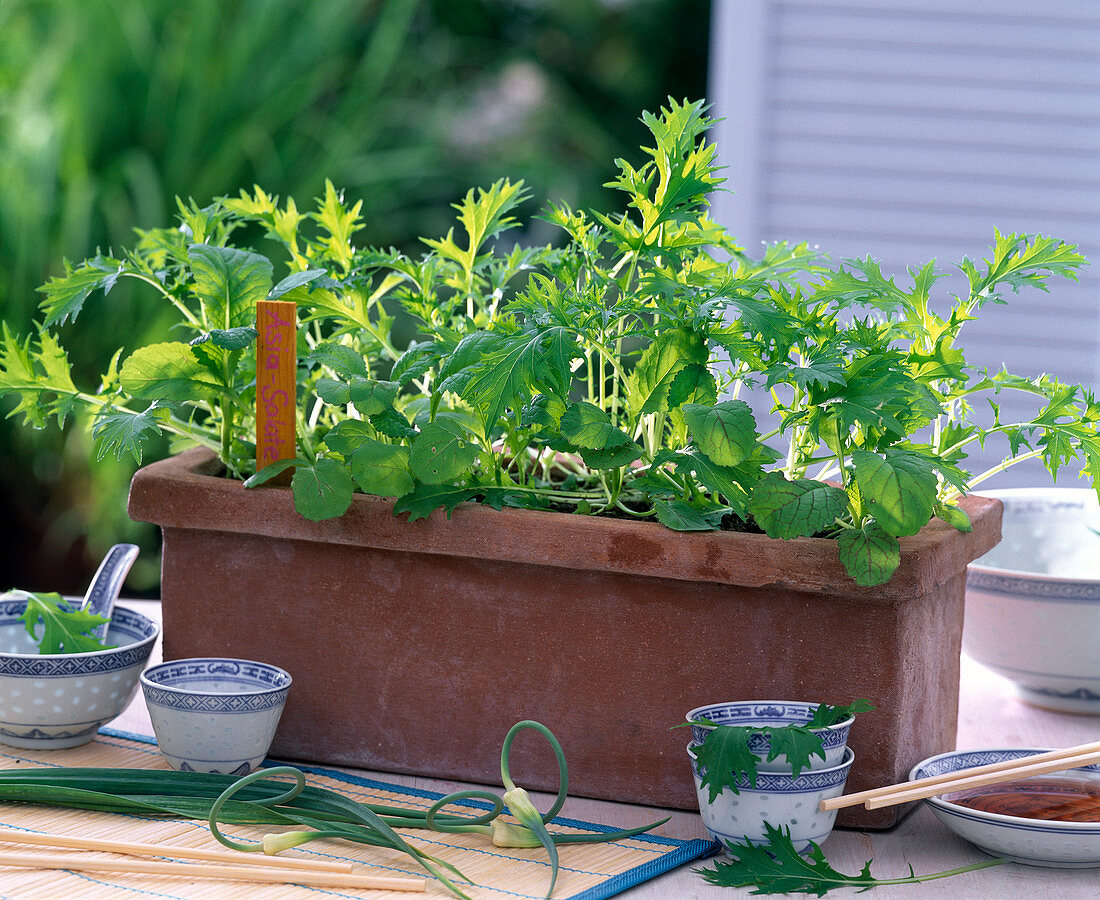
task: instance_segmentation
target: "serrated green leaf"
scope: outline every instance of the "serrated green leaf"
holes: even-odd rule
[[[404,386],[421,377],[427,372],[438,357],[438,350],[435,342],[423,341],[411,343],[395,362],[390,374],[390,379],[400,385]]]
[[[473,499],[485,493],[485,488],[476,488],[456,487],[451,485],[429,484],[417,481],[412,491],[399,498],[394,507],[394,515],[409,513],[408,522],[413,522],[419,519],[429,517],[436,509],[445,509],[448,519],[459,504]]]
[[[135,398],[179,402],[215,399],[227,393],[226,389],[196,354],[195,349],[182,342],[169,342],[149,345],[138,349],[125,360],[120,371],[120,384],[125,391]]]
[[[787,480],[780,472],[769,472],[754,486],[748,508],[759,526],[771,537],[786,539],[813,535],[832,525],[847,509],[847,494],[839,488],[809,479]]]
[[[409,422],[408,418],[401,412],[392,406],[388,406],[380,412],[369,417],[370,424],[382,435],[399,440],[405,440],[411,438],[417,434],[416,430]]]
[[[760,477],[760,469],[748,466],[726,467],[718,465],[702,453],[686,453],[675,456],[676,471],[691,471],[694,476],[707,490],[721,495],[739,518],[747,518],[750,493],[753,487]]]
[[[749,737],[756,731],[750,727],[719,725],[708,733],[702,744],[693,748],[700,773],[700,784],[707,789],[710,802],[714,802],[723,791],[728,789],[735,794],[739,794],[739,784],[745,780],[755,788],[757,775],[758,757],[749,748]]]
[[[887,450],[885,458],[864,450],[853,450],[852,457],[855,475],[865,506],[886,532],[896,536],[913,535],[930,520],[936,500],[937,484],[935,475],[929,462],[918,455],[898,450]]]
[[[678,531],[714,531],[720,526],[723,510],[702,511],[679,499],[655,500],[653,505],[657,520],[668,528]]]
[[[521,424],[525,427],[540,426],[556,430],[560,428],[561,419],[566,409],[566,403],[555,396],[543,394],[537,394],[521,410]]]
[[[769,728],[769,751],[766,759],[769,763],[783,756],[792,767],[792,778],[797,779],[802,770],[812,768],[814,756],[823,761],[825,756],[822,738],[811,731],[807,726],[781,726]]]
[[[714,377],[705,365],[691,363],[676,373],[669,386],[667,402],[668,409],[673,410],[687,402],[713,406],[717,400],[718,392]]]
[[[478,457],[478,449],[469,442],[467,432],[455,422],[445,419],[439,419],[426,425],[413,441],[410,462],[411,473],[419,482],[436,485],[454,482],[467,474]]]
[[[699,449],[717,464],[725,466],[736,466],[751,455],[757,442],[756,424],[751,408],[743,400],[728,400],[709,406],[698,404],[684,404],[682,410],[689,433]]]
[[[204,308],[204,321],[208,326],[227,329],[254,324],[256,317],[256,304],[267,297],[272,285],[272,263],[267,258],[255,253],[234,248],[192,243],[188,250],[193,276],[193,290]]]
[[[360,377],[369,378],[369,371],[362,354],[352,347],[332,342],[322,342],[313,349],[303,362],[324,365],[336,374],[344,378]]]
[[[846,529],[838,536],[839,556],[846,571],[859,585],[872,586],[886,582],[900,564],[900,546],[896,537],[888,533],[875,521],[871,521],[859,529]]]
[[[627,404],[632,418],[636,420],[645,414],[670,409],[669,392],[678,374],[688,366],[705,366],[708,359],[708,352],[702,335],[689,329],[677,328],[662,333],[647,346],[626,381],[627,391]],[[680,403],[687,397],[680,397]]]
[[[146,439],[160,434],[160,423],[149,410],[139,413],[123,408],[111,406],[105,406],[96,413],[92,423],[92,432],[97,461],[101,460],[109,453],[113,453],[116,459],[121,459],[124,453],[129,453],[139,465],[142,460],[142,446]]]
[[[871,711],[876,708],[867,698],[859,698],[846,705],[833,706],[823,703],[819,704],[815,709],[810,721],[806,724],[806,728],[825,728],[839,723],[855,715]]]
[[[604,448],[579,448],[579,452],[587,467],[594,469],[617,469],[628,465],[641,456],[641,450],[632,440],[630,442],[621,445]]]
[[[357,378],[352,378],[349,387],[349,394],[350,400],[361,414],[369,417],[380,413],[387,408],[391,406],[397,395],[399,388],[397,382]]]
[[[387,497],[399,497],[411,491],[415,484],[409,468],[410,453],[407,447],[368,440],[360,442],[351,454],[350,463],[352,474],[360,489],[366,493]]]
[[[64,261],[64,276],[52,278],[38,290],[46,295],[39,306],[45,314],[42,328],[49,328],[55,325],[63,325],[67,321],[75,321],[89,295],[98,288],[110,292],[125,264],[114,259],[98,255],[73,269],[68,260]]]
[[[471,377],[461,386],[460,393],[465,400],[483,411],[487,425],[492,426],[498,422],[506,408],[510,407],[518,412],[535,392],[563,395],[571,375],[570,362],[577,353],[576,335],[565,327],[552,327],[544,330],[530,330],[504,337],[493,351],[485,355],[470,368]]]
[[[947,523],[961,532],[971,532],[973,527],[969,517],[966,512],[957,506],[952,504],[937,501],[935,505],[935,515],[943,521]]]
[[[242,350],[251,345],[259,334],[252,326],[243,326],[238,328],[228,329],[213,329],[200,335],[189,342],[192,347],[209,342],[220,348],[232,351]]]
[[[19,401],[8,416],[22,414],[30,425],[39,429],[45,425],[48,416],[55,415],[60,427],[77,401],[78,392],[71,378],[69,362],[64,351],[48,331],[40,331],[38,335],[38,350],[32,349],[30,336],[22,343],[11,332],[6,322],[3,322],[0,349],[0,390],[16,395]]]
[[[292,273],[281,280],[273,287],[267,297],[268,300],[275,300],[295,289],[303,286],[327,274],[324,269],[310,269]]]
[[[343,382],[327,378],[319,378],[314,386],[315,392],[324,402],[334,406],[343,407],[350,403],[351,394],[349,386]]]
[[[613,425],[607,413],[593,404],[582,401],[570,405],[562,415],[559,425],[562,436],[577,447],[585,449],[609,449],[622,447],[632,442],[630,436]]]
[[[0,596],[2,600],[26,600],[26,609],[20,617],[28,634],[38,643],[40,654],[56,654],[100,651],[115,646],[103,643],[89,633],[99,626],[110,621],[107,617],[92,614],[79,608],[72,608],[59,593],[37,593],[14,589]],[[41,624],[42,634],[38,637],[37,630]]]
[[[351,505],[355,485],[351,473],[337,459],[321,458],[314,463],[296,465],[291,484],[296,510],[305,518],[315,521],[333,518],[343,515]]]

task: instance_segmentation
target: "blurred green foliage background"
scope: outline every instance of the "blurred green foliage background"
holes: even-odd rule
[[[585,208],[606,200],[601,184],[614,176],[613,158],[632,155],[645,133],[637,118],[669,97],[704,97],[710,0],[130,0],[3,0],[0,4],[0,315],[23,335],[37,316],[37,286],[62,269],[62,261],[130,244],[134,229],[172,224],[177,195],[202,203],[253,185],[308,206],[328,178],[362,204],[367,225],[361,242],[416,250],[419,236],[445,231],[453,203],[470,187],[505,177],[526,179],[540,208],[549,198]],[[0,549],[0,586],[82,594],[99,558],[115,541],[134,540],[145,550],[126,587],[130,594],[155,595],[159,573],[154,529],[129,521],[124,508],[133,461],[94,460],[85,423],[71,422],[64,432],[29,430],[6,420],[0,427],[0,510],[9,538]],[[114,351],[169,337],[153,296],[120,288],[89,300],[80,318],[60,331],[82,385],[93,387]]]

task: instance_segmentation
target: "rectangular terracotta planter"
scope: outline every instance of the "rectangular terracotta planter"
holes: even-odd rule
[[[752,534],[672,532],[657,524],[468,505],[409,525],[384,499],[358,494],[345,517],[315,524],[295,514],[288,488],[247,488],[214,474],[218,464],[206,451],[190,451],[139,470],[132,483],[128,509],[132,518],[159,524],[163,533],[162,591],[165,658],[232,654],[285,667],[295,679],[272,753],[278,757],[499,784],[499,745],[507,729],[519,719],[539,719],[559,736],[570,765],[570,791],[577,795],[689,809],[697,805],[686,755],[687,729],[670,730],[689,709],[708,702],[747,699],[825,700],[836,704],[867,696],[878,710],[859,716],[850,741],[856,755],[848,791],[897,782],[917,760],[955,747],[965,566],[999,539],[1000,504],[977,497],[964,502],[975,528],[965,535],[937,521],[903,543],[903,563],[890,583],[861,589],[845,574],[829,539],[778,541]],[[513,776],[528,789],[556,789],[556,769],[548,750],[526,737],[516,742]],[[902,812],[842,810],[839,825],[889,828]]]

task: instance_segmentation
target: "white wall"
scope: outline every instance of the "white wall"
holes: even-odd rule
[[[884,270],[904,277],[906,267],[935,258],[943,265],[986,254],[994,230],[1044,233],[1074,243],[1094,262],[1077,285],[1060,279],[1050,294],[1032,291],[1012,297],[1008,306],[987,306],[983,320],[966,326],[964,343],[972,363],[1031,376],[1049,371],[1070,382],[1100,386],[1100,0],[763,0],[715,0],[711,53],[711,114],[725,118],[714,134],[732,193],[714,196],[715,215],[750,249],[771,240],[809,240],[837,259],[870,254],[884,261]],[[988,487],[1050,483],[1041,467],[1029,465],[988,483]],[[1002,418],[1027,410],[1025,401],[1004,401]],[[995,461],[992,450],[970,462],[976,472]],[[953,278],[943,290],[964,290]]]

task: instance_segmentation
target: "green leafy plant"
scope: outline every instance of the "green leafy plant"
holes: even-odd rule
[[[844,706],[817,705],[811,718],[805,725],[759,726],[741,726],[722,724],[703,718],[692,721],[713,726],[700,745],[692,749],[700,772],[700,784],[707,788],[710,801],[714,802],[724,789],[739,795],[739,785],[746,781],[755,787],[760,757],[751,747],[754,738],[767,738],[768,751],[764,761],[771,762],[783,756],[790,765],[793,778],[797,779],[801,771],[811,766],[814,757],[825,760],[823,737],[812,729],[825,729],[858,714],[875,709],[865,698]],[[693,723],[682,723],[673,727],[686,727]]]
[[[356,490],[396,497],[395,512],[414,520],[468,502],[656,520],[675,530],[756,529],[778,539],[834,537],[842,564],[859,585],[884,583],[900,564],[900,541],[936,517],[963,531],[971,526],[956,500],[973,486],[1020,460],[1039,457],[1053,474],[1077,458],[1093,481],[1100,470],[1099,406],[1090,392],[1045,376],[1030,378],[968,367],[958,340],[962,328],[985,308],[1028,286],[1046,290],[1052,276],[1074,278],[1084,260],[1070,244],[1038,235],[997,233],[989,259],[958,263],[968,289],[939,309],[931,294],[945,273],[932,262],[909,270],[911,285],[899,285],[871,258],[832,263],[806,246],[778,244],[752,260],[707,213],[707,195],[721,184],[703,102],[673,103],[642,117],[652,136],[640,166],[621,159],[610,186],[623,198],[622,210],[586,212],[552,204],[541,217],[562,235],[557,246],[525,246],[508,240],[527,192],[521,182],[501,180],[455,203],[457,222],[419,257],[354,245],[360,211],[330,185],[311,214],[257,190],[202,207],[180,204],[181,229],[142,232],[135,248],[119,256],[96,256],[46,284],[39,333],[21,341],[6,324],[0,346],[0,388],[19,397],[17,410],[35,425],[91,406],[98,451],[140,455],[143,441],[157,430],[218,451],[230,474],[257,486],[291,465],[297,510],[313,520],[342,515]],[[98,394],[77,390],[51,326],[76,318],[87,296],[126,277],[143,281],[175,309],[190,340],[143,347],[110,367]],[[252,461],[254,304],[265,295],[295,299],[300,309],[298,457],[256,473]],[[993,470],[974,474],[963,469],[968,449],[996,434],[1007,437],[1011,455]],[[1028,391],[1042,406],[1028,421],[1001,421],[996,397],[1004,391]],[[744,397],[753,391],[768,397],[778,423],[763,429]],[[391,327],[398,306],[417,324],[413,341],[399,347]],[[257,229],[273,242],[274,257],[232,243]],[[994,423],[980,425],[973,411],[988,396]]]
[[[821,896],[837,888],[857,888],[861,891],[884,885],[911,884],[955,876],[1003,864],[1008,861],[1000,858],[985,860],[950,870],[926,875],[916,875],[910,865],[908,876],[884,879],[874,878],[870,872],[871,861],[867,862],[857,875],[845,875],[831,866],[819,846],[811,840],[809,852],[803,856],[794,848],[788,829],[778,829],[765,823],[767,841],[759,844],[737,843],[726,844],[731,862],[717,862],[713,868],[695,869],[708,883],[724,887],[753,887],[752,895],[799,893]]]
[[[26,610],[20,617],[27,631],[39,646],[39,653],[52,654],[86,652],[113,648],[90,633],[100,625],[107,623],[109,619],[78,608],[73,609],[59,593],[37,593],[14,589],[0,596],[1,600],[26,600]]]

